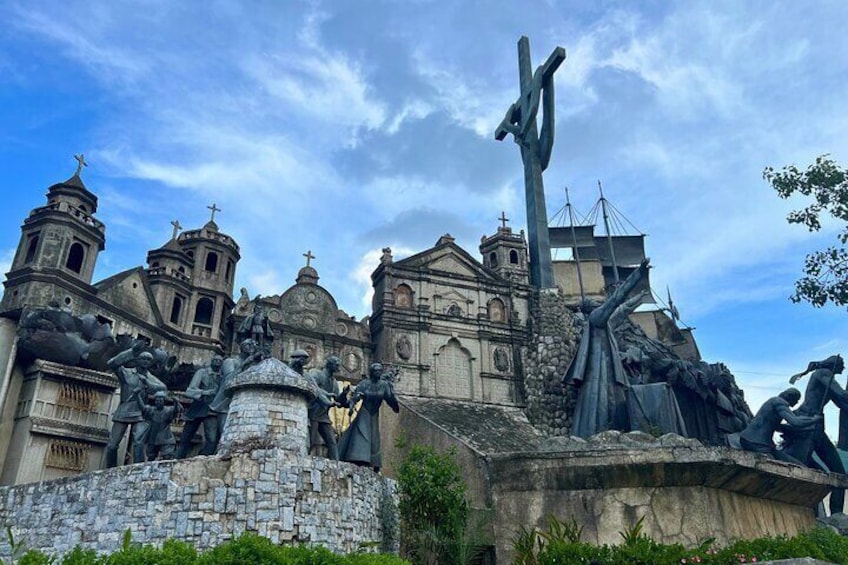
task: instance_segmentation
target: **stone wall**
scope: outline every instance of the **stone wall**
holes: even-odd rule
[[[546,289],[534,294],[531,299],[530,320],[531,329],[529,346],[524,350],[525,389],[527,400],[527,416],[534,426],[547,435],[567,435],[570,429],[570,420],[574,407],[574,394],[572,388],[563,384],[562,379],[576,351],[579,336],[574,325],[572,312],[567,308],[564,298],[558,289]]]
[[[118,549],[124,532],[130,528],[135,542],[158,544],[169,538],[183,539],[199,548],[210,548],[249,530],[277,542],[306,542],[323,545],[337,552],[353,552],[364,542],[381,541],[390,549],[396,534],[383,524],[397,524],[394,482],[369,470],[345,463],[294,454],[284,449],[261,449],[229,458],[201,457],[180,461],[165,461],[127,466],[51,481],[0,488],[0,528],[11,527],[15,540],[23,540],[26,547],[62,554],[77,545],[106,553]],[[0,556],[9,556],[10,547],[0,543]]]

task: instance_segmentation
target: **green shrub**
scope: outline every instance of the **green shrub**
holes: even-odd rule
[[[810,557],[842,565],[848,565],[848,539],[824,528],[817,528],[790,538],[785,536],[759,538],[752,540],[739,540],[723,548],[716,548],[713,539],[706,540],[699,547],[688,549],[679,544],[660,544],[642,532],[642,519],[632,527],[621,533],[622,544],[595,546],[579,540],[580,530],[575,522],[565,523],[551,516],[547,530],[521,528],[513,541],[514,565],[558,565],[574,563],[597,565],[734,565],[771,560]]]
[[[31,550],[23,554],[16,563],[20,565],[409,565],[407,561],[392,555],[368,554],[337,555],[323,547],[289,546],[276,545],[266,538],[250,533],[246,533],[231,541],[226,542],[200,555],[190,544],[175,540],[167,540],[161,548],[131,543],[129,536],[125,536],[122,548],[111,554],[98,556],[94,551],[76,548],[59,559],[46,555],[39,551]]]
[[[470,507],[466,495],[466,486],[454,450],[439,454],[430,446],[415,445],[410,448],[398,469],[397,478],[400,498],[399,505],[402,552],[415,564],[462,565],[479,561],[488,546],[484,543],[486,527],[486,517],[481,518],[469,524]]]

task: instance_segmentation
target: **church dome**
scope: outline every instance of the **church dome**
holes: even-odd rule
[[[319,278],[317,271],[313,267],[309,266],[303,266],[298,272],[296,280],[297,284],[309,283],[316,284]]]

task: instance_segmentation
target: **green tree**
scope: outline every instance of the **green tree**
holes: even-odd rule
[[[842,168],[826,154],[818,157],[804,172],[793,165],[775,171],[773,167],[766,167],[762,176],[782,198],[787,199],[796,193],[808,197],[812,197],[813,202],[805,208],[793,211],[786,217],[789,223],[805,225],[810,231],[819,231],[822,226],[822,217],[827,214],[840,221],[848,222],[848,171]],[[848,305],[848,250],[844,247],[848,239],[848,224],[838,235],[839,244],[807,255],[804,266],[804,276],[796,281],[794,294],[790,297],[793,302],[807,301],[817,308],[829,302],[842,306]]]
[[[463,564],[472,559],[476,543],[468,543],[466,532],[470,510],[461,468],[456,460],[456,453],[452,450],[442,454],[428,446],[414,445],[409,450],[398,470],[397,478],[399,487],[399,510],[401,518],[401,536],[402,548],[413,563],[424,565],[434,564],[443,565]]]

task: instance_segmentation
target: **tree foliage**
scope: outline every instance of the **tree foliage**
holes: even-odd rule
[[[821,155],[804,172],[792,164],[777,171],[772,167],[766,167],[762,176],[771,185],[781,198],[787,199],[796,194],[812,198],[813,202],[803,209],[791,211],[787,218],[789,223],[805,225],[810,231],[819,231],[822,227],[822,216],[829,215],[839,221],[848,223],[848,170],[842,168],[827,155]],[[804,265],[804,276],[796,281],[794,294],[790,297],[793,302],[807,301],[818,308],[829,302],[838,305],[848,305],[848,250],[844,247],[848,239],[848,224],[838,235],[839,244],[807,255]]]

